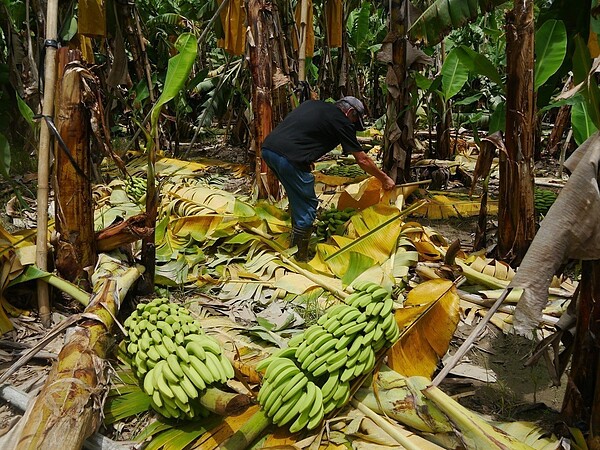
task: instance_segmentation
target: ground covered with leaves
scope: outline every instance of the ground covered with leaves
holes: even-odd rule
[[[286,345],[289,339],[315,322],[335,301],[336,293],[352,287],[357,279],[376,282],[391,292],[398,308],[411,302],[410,291],[436,276],[456,280],[461,274],[457,267],[445,264],[444,256],[451,242],[459,238],[461,247],[456,256],[483,278],[463,280],[451,300],[457,316],[454,323],[448,308],[432,307],[434,315],[423,314],[409,322],[399,323],[407,341],[411,334],[431,338],[436,326],[453,330],[444,351],[437,355],[425,346],[412,349],[427,355],[429,377],[444,363],[436,358],[451,356],[485,314],[490,298],[510,280],[511,270],[482,253],[472,254],[479,198],[469,198],[455,167],[472,172],[476,156],[467,149],[449,168],[439,161],[432,165],[446,169],[449,175],[437,192],[426,189],[427,184],[413,186],[385,199],[374,183],[354,172],[330,171],[331,167],[352,164],[335,155],[317,164],[317,190],[322,212],[334,209],[353,211],[354,218],[332,225],[328,232],[312,242],[313,259],[307,266],[296,263],[288,246],[290,224],[286,202],[257,202],[252,195],[251,154],[218,143],[189,150],[188,161],[160,157],[157,166],[162,200],[157,235],[157,292],[189,308],[209,334],[217,339],[242,376],[226,384],[233,392],[255,396],[260,378],[253,368],[263,357]],[[558,423],[563,387],[554,386],[542,359],[528,368],[524,364],[536,343],[511,335],[511,311],[501,311],[440,387],[466,407],[483,415],[489,422],[527,420],[538,423],[547,433]],[[150,448],[161,448],[173,435],[167,433],[173,424],[156,420],[143,402],[131,411],[125,392],[143,398],[133,387],[137,380],[117,358],[111,362],[112,390],[105,410],[107,421],[101,432],[117,441],[143,440],[154,435]],[[143,208],[143,189],[134,190],[130,180],[121,180],[113,166],[103,167],[105,181],[94,188],[97,230],[113,222],[115,218],[138,214]],[[44,332],[35,316],[10,318],[16,329],[5,334],[2,343],[3,368],[8,368],[20,354],[13,346],[34,344]],[[61,347],[62,334],[32,362],[13,375],[9,382],[25,392],[34,393],[44,380],[50,363]],[[329,442],[343,444],[346,435],[363,442],[366,429],[354,428],[354,409],[339,411],[329,423]],[[9,301],[27,310],[33,310],[32,285],[18,285]],[[217,430],[211,435],[206,428],[186,431],[198,439],[192,448],[212,448],[220,438]],[[10,431],[20,412],[5,402],[0,409],[2,433]],[[5,229],[29,223],[35,219],[17,208],[6,212]],[[145,177],[145,156],[130,154],[127,163],[131,175],[139,180]],[[55,323],[78,308],[64,299],[55,303]],[[411,367],[404,375],[416,375],[418,362],[396,355],[396,367]],[[121,310],[122,321],[145,298],[133,297]],[[276,433],[266,440],[270,446],[290,441],[287,436]],[[547,313],[556,317],[569,298],[557,298],[558,307]],[[491,236],[495,225],[493,213],[487,220]],[[419,298],[418,302],[435,305],[437,299]],[[237,417],[237,426],[250,418],[247,413]],[[540,337],[552,330],[550,325],[539,330]],[[553,173],[553,167],[544,165],[545,175]],[[388,437],[380,442],[393,447]],[[129,249],[135,256],[137,247]]]

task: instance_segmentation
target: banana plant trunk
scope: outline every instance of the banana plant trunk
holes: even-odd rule
[[[272,100],[273,80],[272,43],[270,37],[277,34],[274,26],[273,5],[269,0],[246,0],[246,9],[248,17],[249,31],[249,62],[252,80],[252,94],[253,124],[256,161],[256,182],[258,186],[258,194],[260,198],[267,198],[269,195],[277,199],[279,195],[279,184],[277,178],[261,158],[261,147],[264,140],[273,128],[273,109]]]
[[[82,60],[80,52],[63,47],[58,52],[59,63],[56,102],[56,127],[65,144],[64,150],[55,139],[56,170],[54,190],[56,199],[56,225],[58,236],[56,255],[56,266],[62,277],[90,292],[91,288],[84,268],[95,265],[96,259],[93,219],[93,210],[91,176],[91,158],[89,142],[89,120],[84,102],[81,76],[79,64],[64,67],[70,61]]]
[[[577,321],[573,347],[574,351],[561,413],[568,426],[578,426],[583,423],[587,424],[590,431],[588,439],[591,448],[595,448],[590,443],[600,441],[600,352],[595,337],[600,334],[600,261],[583,261],[579,295],[577,299]]]
[[[392,64],[388,66],[386,81],[388,88],[386,127],[384,137],[383,170],[398,184],[406,183],[409,179],[410,164],[414,138],[414,124],[412,108],[410,107],[411,81],[407,75],[407,42],[405,36],[408,25],[407,0],[391,0],[391,12],[390,31],[386,40],[392,39]]]
[[[102,391],[106,383],[104,359],[113,344],[112,329],[120,304],[129,288],[140,275],[140,271],[136,268],[125,267],[119,262],[102,254],[93,276],[94,282],[93,296],[82,318],[69,336],[67,342],[59,354],[58,361],[49,374],[44,386],[34,402],[28,409],[22,419],[24,422],[17,446],[19,450],[44,448],[61,450],[82,448],[83,442],[98,429],[101,421]]]
[[[514,265],[520,264],[535,235],[534,198],[533,194],[534,180],[535,108],[534,79],[534,16],[532,0],[519,0],[514,2],[514,8],[506,14],[507,66],[507,102],[505,143],[507,152],[500,153],[500,181],[499,202],[498,257]]]

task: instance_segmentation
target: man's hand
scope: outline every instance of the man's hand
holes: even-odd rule
[[[378,168],[371,158],[364,152],[354,152],[352,153],[356,160],[359,166],[367,173],[374,176],[380,180],[384,189],[386,190],[390,190],[395,187],[395,182],[386,174]]]
[[[382,181],[382,185],[384,189],[385,190],[390,190],[394,188],[395,187],[395,183],[390,177],[386,175],[385,177],[387,177]]]

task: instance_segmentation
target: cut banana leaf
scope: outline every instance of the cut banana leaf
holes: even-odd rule
[[[535,448],[525,443],[495,427],[488,423],[479,416],[465,408],[446,394],[436,387],[432,386],[427,387],[430,381],[422,377],[420,381],[423,394],[448,416],[454,425],[466,448],[477,450],[491,450],[495,449],[500,450],[532,450]]]
[[[377,212],[377,208],[369,208],[359,215],[353,216],[352,220],[358,237],[354,239],[337,239],[343,246],[324,244],[317,245],[317,254],[329,271],[342,279],[350,266],[350,256],[352,252],[359,253],[370,258],[377,263],[382,263],[389,258],[396,249],[396,245],[402,227],[401,214],[397,213],[391,216],[385,216]]]
[[[452,432],[453,428],[447,417],[430,401],[422,394],[418,385],[414,386],[412,379],[405,377],[383,365],[373,385],[365,384],[356,392],[355,399],[375,412],[392,418],[402,424],[416,430],[429,433],[445,433]]]
[[[409,292],[403,308],[397,310],[395,314],[398,325],[402,331],[400,338],[388,353],[389,357],[388,365],[394,370],[406,376],[418,375],[427,377],[431,377],[439,360],[446,352],[459,320],[459,307],[460,301],[453,283],[448,280],[436,279],[424,282]]]
[[[108,398],[104,409],[105,419],[105,424],[111,424],[120,420],[136,415],[147,412],[150,407],[150,397],[138,387],[134,386],[138,388],[131,392],[125,393]]]
[[[503,281],[511,281],[515,274],[515,272],[507,263],[489,258],[475,257],[471,263],[470,261],[470,266],[472,269]]]
[[[559,440],[554,435],[548,436],[548,432],[542,429],[534,423],[518,421],[520,422],[509,422],[493,423],[493,425],[522,442],[537,450],[558,450],[563,448]]]

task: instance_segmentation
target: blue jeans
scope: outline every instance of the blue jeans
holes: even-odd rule
[[[294,227],[304,229],[311,228],[316,217],[318,202],[314,189],[314,176],[309,172],[305,172],[298,169],[294,166],[284,157],[266,148],[262,148],[262,157],[269,167],[275,174],[284,187],[289,201],[292,219]]]

